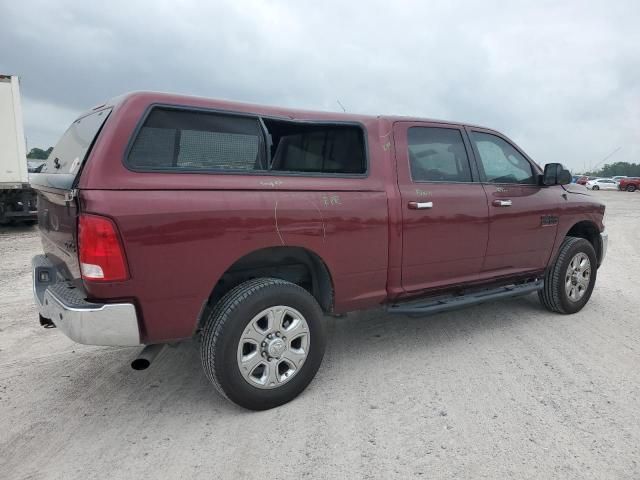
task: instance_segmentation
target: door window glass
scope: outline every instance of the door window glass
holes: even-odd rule
[[[493,183],[535,184],[534,175],[531,164],[511,145],[501,138],[490,134],[478,132],[472,132],[472,138],[480,157],[480,162],[485,175],[485,181]]]
[[[472,182],[468,156],[461,133],[456,129],[429,127],[409,127],[408,132],[408,151],[412,180],[417,182],[424,181],[455,182]]]

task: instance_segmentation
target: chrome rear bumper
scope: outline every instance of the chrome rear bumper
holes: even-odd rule
[[[85,298],[84,292],[69,282],[59,280],[55,266],[43,255],[38,255],[32,259],[33,273],[33,289],[34,299],[41,317],[49,320],[68,337],[78,343],[93,345],[124,346],[136,346],[141,345],[136,311],[134,305],[130,303],[103,304],[88,302]]]

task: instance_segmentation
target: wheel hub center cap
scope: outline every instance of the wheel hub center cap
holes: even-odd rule
[[[284,353],[286,346],[284,342],[281,338],[276,338],[268,342],[267,348],[267,352],[269,356],[278,358]]]

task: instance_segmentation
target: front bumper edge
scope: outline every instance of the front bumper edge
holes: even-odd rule
[[[600,233],[601,245],[601,252],[599,262],[600,266],[603,262],[606,256],[608,247],[608,232],[605,230]]]

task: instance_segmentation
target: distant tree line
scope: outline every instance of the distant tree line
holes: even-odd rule
[[[35,147],[30,150],[27,155],[27,158],[30,159],[42,160],[46,160],[53,149],[53,147],[49,147],[48,149],[44,150],[40,148]]]
[[[605,177],[621,176],[640,177],[640,164],[634,164],[626,162],[617,162],[610,164],[606,164],[599,170],[585,173],[590,176]]]

